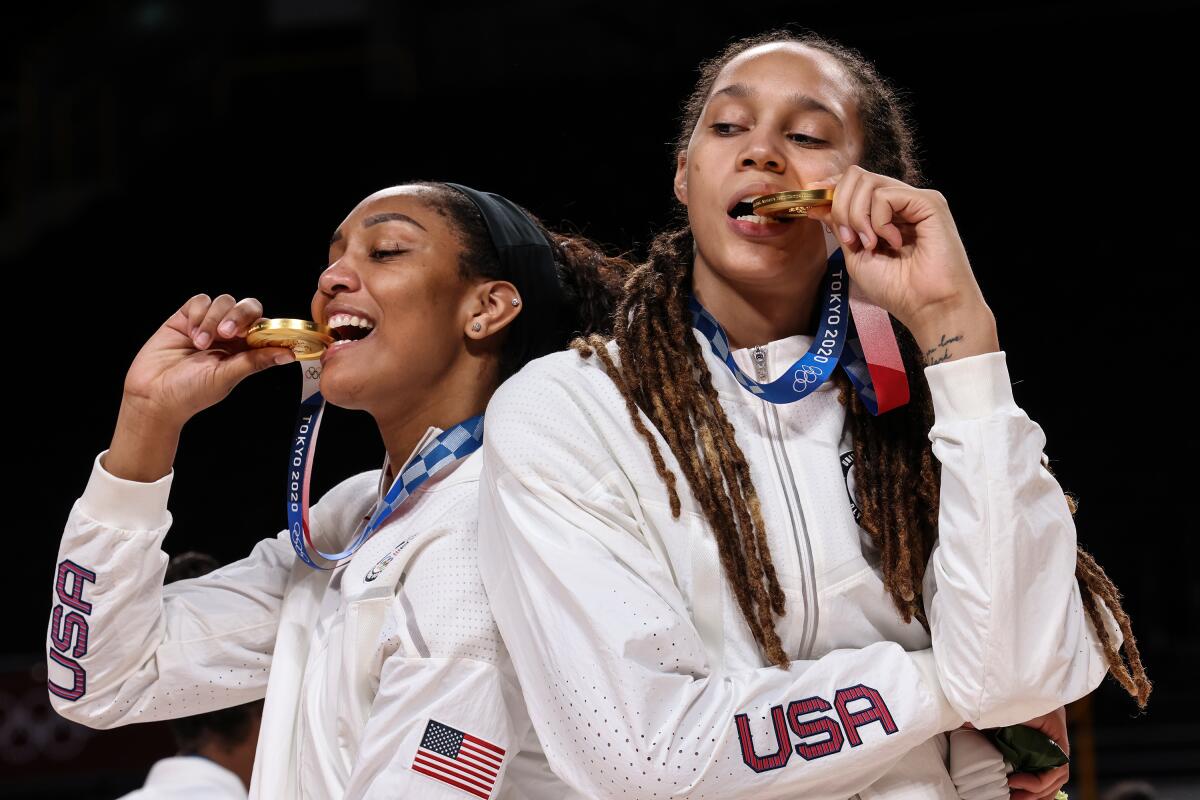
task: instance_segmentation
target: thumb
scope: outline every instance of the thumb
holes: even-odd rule
[[[808,217],[827,225],[831,224],[832,204],[808,207]],[[841,173],[805,183],[803,189],[833,189],[836,193],[836,187],[842,176]]]
[[[296,360],[294,354],[289,348],[279,347],[264,347],[251,349],[237,353],[223,360],[217,369],[221,381],[231,387],[250,375],[267,369],[273,366],[290,363]]]

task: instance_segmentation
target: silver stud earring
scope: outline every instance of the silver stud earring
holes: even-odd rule
[[[472,330],[478,333],[481,329],[481,324],[477,322],[472,325]]]
[[[520,305],[520,300],[516,298],[515,298],[511,300],[511,304],[515,307]]]

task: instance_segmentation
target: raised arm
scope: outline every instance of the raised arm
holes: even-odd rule
[[[205,712],[263,698],[276,634],[280,604],[293,558],[286,536],[260,541],[248,557],[206,575],[162,586],[168,558],[160,547],[172,521],[165,507],[173,473],[149,484],[112,477],[102,466],[103,454],[97,457],[87,488],[70,512],[59,550],[47,644],[50,700],[59,714],[90,727],[101,728]]]
[[[280,348],[247,350],[243,336],[263,310],[257,300],[196,295],[179,308],[148,340],[130,365],[111,447],[96,460],[87,488],[70,512],[56,564],[47,651],[50,699],[60,714],[95,728],[196,713],[258,699],[264,694],[280,604],[291,562],[285,538],[261,542],[248,558],[203,577],[162,587],[167,558],[160,546],[172,521],[166,507],[180,431],[193,414],[221,400],[242,379],[271,365],[294,360],[290,352]]]

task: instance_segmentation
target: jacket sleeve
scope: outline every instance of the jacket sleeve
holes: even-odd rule
[[[123,480],[104,471],[100,454],[95,461],[89,483],[70,511],[59,549],[47,643],[50,702],[60,715],[89,727],[101,728],[201,713],[264,698],[281,601],[292,560],[290,544],[284,535],[259,542],[247,558],[200,577],[162,585],[168,557],[160,547],[172,521],[166,505],[173,472],[152,484]]]
[[[695,624],[666,564],[646,544],[639,526],[636,493],[614,458],[563,383],[540,375],[532,365],[501,387],[489,404],[480,495],[480,567],[496,621],[512,655],[533,723],[554,772],[589,797],[847,798],[873,783],[912,749],[962,722],[942,695],[931,650],[909,653],[893,642],[831,652],[816,660],[794,662],[786,669],[769,667],[722,672],[711,668]],[[644,446],[639,438],[612,446]]]
[[[1086,695],[1098,685],[1108,670],[1104,653],[1084,609],[1076,579],[1076,532],[1064,493],[1046,466],[1044,432],[1014,401],[1004,351],[974,356],[925,368],[936,418],[928,437],[942,469],[937,543],[926,572],[924,597],[943,688],[954,709],[981,729],[1023,722]],[[1117,643],[1122,639],[1110,613],[1104,608],[1110,634]]]
[[[484,798],[498,797],[530,727],[520,691],[493,619],[476,565],[477,534],[472,509],[470,530],[461,524],[426,543],[418,543],[419,554],[407,565],[393,605],[394,618],[380,630],[380,644],[402,638],[408,643],[383,656],[379,676],[345,795],[347,800],[404,797],[456,800],[468,794]],[[406,632],[397,638],[396,628]]]

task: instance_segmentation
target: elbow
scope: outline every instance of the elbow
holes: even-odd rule
[[[113,721],[103,715],[97,714],[94,705],[81,698],[74,699],[64,698],[52,682],[48,688],[49,701],[52,708],[59,716],[69,721],[92,729],[101,730],[116,727]]]
[[[57,714],[65,719],[92,729],[109,729],[121,725],[120,716],[111,713],[111,705],[99,701],[94,687],[88,685],[88,674],[84,666],[52,649],[48,657],[47,691],[50,705]]]
[[[940,671],[943,690],[952,707],[978,728],[991,728],[1022,723],[1051,712],[1088,694],[1100,684],[1108,670],[1108,661],[1104,648],[1088,621],[1080,618],[1077,623],[1065,625],[1056,637],[1046,637],[1040,641],[1027,637],[1005,655],[995,651],[974,670],[950,668]]]

